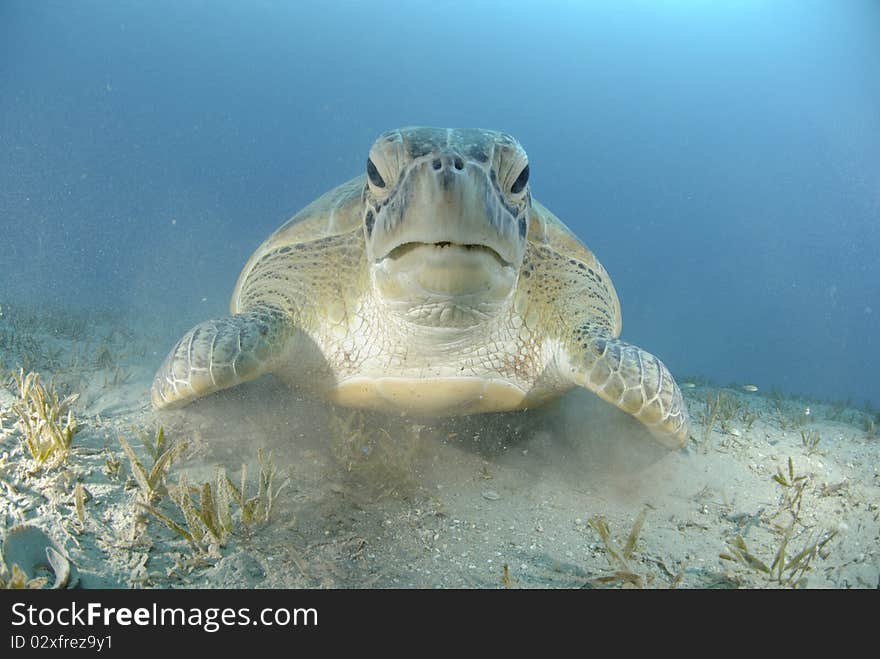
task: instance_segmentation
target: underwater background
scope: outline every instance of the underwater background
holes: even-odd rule
[[[177,336],[199,321],[224,315],[238,273],[253,250],[281,223],[324,191],[362,172],[372,140],[385,129],[414,124],[502,129],[519,138],[530,156],[532,194],[570,226],[608,269],[623,304],[623,338],[659,355],[676,375],[755,384],[763,389],[880,406],[880,3],[869,0],[598,2],[224,2],[121,1],[35,2],[0,0],[0,309],[16,303],[119,310],[135,322],[162,328],[169,340],[149,356],[157,367]]]

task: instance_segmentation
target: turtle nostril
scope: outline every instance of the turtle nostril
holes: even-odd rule
[[[454,159],[454,166],[456,170],[462,170],[464,166],[463,160],[458,156],[457,155]]]
[[[433,169],[436,170],[440,170],[442,166],[441,160],[439,158],[435,158],[432,163]]]

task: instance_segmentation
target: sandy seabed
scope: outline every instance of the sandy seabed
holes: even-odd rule
[[[157,415],[148,404],[151,375],[173,340],[166,330],[137,330],[110,314],[80,322],[67,312],[5,309],[0,321],[0,530],[6,559],[14,555],[29,577],[47,577],[47,588],[56,578],[45,567],[45,544],[51,543],[72,565],[67,588],[385,588],[389,587],[542,588],[648,587],[653,588],[877,588],[880,584],[880,444],[877,412],[679,377],[692,416],[692,437],[684,450],[669,452],[655,445],[637,423],[585,392],[575,392],[541,410],[436,421],[395,418],[347,411],[308,399],[269,377],[199,401],[180,411]],[[71,409],[77,428],[67,458],[39,466],[25,444],[20,391],[10,373],[20,366],[63,394],[79,394]],[[154,475],[152,500],[141,482],[157,461],[145,444],[154,440],[161,426],[166,448],[185,443]],[[145,473],[140,475],[119,438],[127,442]],[[22,533],[21,527],[35,527],[45,534]],[[6,564],[1,574],[8,582],[12,566]],[[244,463],[246,493],[240,495]]]

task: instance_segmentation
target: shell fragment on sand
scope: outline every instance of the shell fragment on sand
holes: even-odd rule
[[[73,566],[53,541],[44,531],[33,525],[22,525],[10,529],[3,544],[3,557],[9,571],[13,571],[13,566],[17,566],[30,580],[44,577],[51,581],[51,589],[74,588],[78,581]]]

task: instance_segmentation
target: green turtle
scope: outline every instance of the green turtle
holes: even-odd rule
[[[421,417],[460,415],[532,408],[576,387],[584,387],[642,422],[660,442],[671,448],[682,447],[688,436],[688,413],[680,391],[668,369],[656,356],[620,340],[621,310],[611,279],[595,257],[556,216],[530,196],[528,154],[509,134],[487,130],[408,127],[383,133],[372,146],[363,174],[321,196],[274,232],[247,261],[232,294],[230,316],[204,322],[187,332],[166,357],[151,386],[154,408],[171,408],[270,373],[343,406],[375,409]]]

